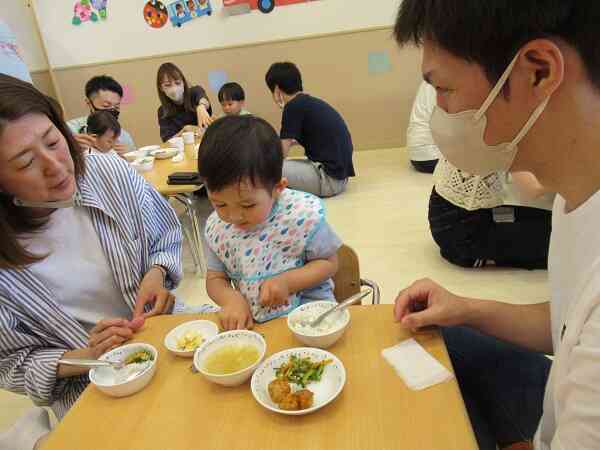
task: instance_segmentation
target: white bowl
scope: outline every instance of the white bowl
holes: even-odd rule
[[[312,312],[316,316],[335,305],[334,301],[314,301],[302,305],[295,309],[288,315],[287,322],[288,327],[294,336],[302,343],[307,346],[325,349],[330,347],[340,339],[349,325],[350,321],[350,313],[348,308],[332,314],[336,315],[341,315],[340,323],[334,327],[322,332],[308,333],[305,331],[298,329],[294,322],[298,321],[300,316],[304,314],[308,314]]]
[[[140,173],[147,172],[153,169],[154,165],[154,157],[148,156],[144,157],[136,160],[131,163],[131,166]]]
[[[150,152],[149,154],[155,158],[160,160],[165,159],[171,158],[180,152],[177,148],[172,147],[170,148],[162,148],[156,149]]]
[[[324,350],[309,348],[296,348],[283,351],[271,356],[255,371],[252,377],[251,386],[252,393],[257,402],[266,408],[274,412],[287,415],[304,415],[314,412],[332,402],[341,392],[346,382],[346,371],[342,362],[334,355]],[[320,381],[311,383],[305,387],[314,393],[314,402],[312,408],[296,411],[281,410],[278,405],[273,402],[268,391],[268,384],[276,378],[276,369],[289,361],[291,355],[302,357],[309,357],[316,362],[328,359],[333,361],[325,367]],[[300,387],[292,384],[293,391],[300,389]]]
[[[161,146],[159,145],[148,145],[150,146],[145,146],[138,149],[137,151],[143,154],[143,156],[147,156],[152,154],[150,153],[161,148]]]
[[[266,343],[262,336],[256,332],[244,330],[237,330],[219,334],[211,340],[204,343],[196,350],[193,362],[194,368],[208,380],[217,384],[225,386],[237,386],[242,384],[249,379],[264,357],[267,348]],[[248,344],[256,346],[259,352],[259,357],[256,363],[243,370],[231,374],[223,375],[218,375],[209,373],[204,370],[206,358],[215,351],[223,346],[233,344],[231,343]]]
[[[189,331],[194,331],[200,334],[204,340],[203,343],[212,339],[219,333],[219,328],[215,323],[205,320],[196,320],[183,323],[172,330],[165,336],[164,343],[165,347],[173,354],[180,357],[194,357],[195,349],[191,351],[183,351],[177,349],[177,339]]]
[[[127,161],[132,162],[136,160],[144,157],[148,155],[147,154],[138,150],[137,151],[127,152],[122,155]]]
[[[135,343],[119,347],[103,355],[98,359],[118,362],[123,361],[131,354],[141,350],[147,350],[155,357],[148,368],[136,375],[134,378],[121,383],[115,383],[113,370],[109,368],[95,368],[89,371],[89,379],[99,390],[108,395],[114,397],[125,397],[136,393],[143,389],[150,381],[156,372],[158,356],[158,351],[151,344]]]

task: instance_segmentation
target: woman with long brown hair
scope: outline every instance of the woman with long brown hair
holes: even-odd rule
[[[174,302],[172,290],[181,279],[181,230],[176,215],[164,199],[123,161],[98,155],[84,155],[65,123],[56,102],[37,91],[32,85],[5,75],[0,75],[0,247],[0,388],[27,395],[36,405],[50,405],[60,420],[88,384],[86,370],[59,365],[60,358],[96,358],[132,337],[144,317],[171,312]]]
[[[212,107],[205,91],[200,85],[190,87],[182,71],[175,65],[171,63],[165,63],[160,66],[157,75],[157,90],[161,105],[158,110],[158,117],[161,139],[165,141],[183,132],[198,126],[206,127],[212,123]]]

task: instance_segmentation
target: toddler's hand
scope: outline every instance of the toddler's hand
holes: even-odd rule
[[[249,305],[241,295],[239,299],[234,299],[221,307],[219,314],[221,325],[225,331],[243,329],[251,329],[253,326],[253,320]]]
[[[284,276],[279,275],[263,282],[260,288],[260,295],[259,299],[261,304],[266,307],[274,307],[289,303],[289,288]]]

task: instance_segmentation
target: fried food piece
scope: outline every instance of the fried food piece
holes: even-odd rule
[[[294,394],[289,393],[285,396],[279,404],[279,407],[283,410],[291,411],[295,411],[299,410],[299,401],[298,397]]]
[[[307,409],[312,407],[314,402],[314,394],[312,391],[305,389],[298,391],[295,394],[298,400],[299,408],[301,410]]]
[[[268,391],[270,396],[273,401],[278,404],[283,401],[286,396],[291,393],[291,388],[289,383],[285,380],[275,379],[268,385]]]

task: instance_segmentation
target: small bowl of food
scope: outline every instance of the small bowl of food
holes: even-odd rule
[[[193,362],[195,370],[203,375],[207,380],[223,386],[238,386],[247,381],[265,356],[267,346],[264,338],[256,332],[244,330],[237,330],[219,334],[199,347],[196,351]]]
[[[147,154],[138,150],[139,151],[133,151],[121,154],[123,155],[121,156],[127,160],[127,161],[131,163],[137,160],[146,156],[147,156]]]
[[[137,171],[140,173],[147,172],[153,169],[154,165],[154,157],[153,157],[147,156],[149,157],[144,157],[136,160],[131,163],[131,166]]]
[[[172,148],[159,148],[154,150],[149,153],[149,155],[154,157],[155,158],[160,160],[172,158],[180,152],[177,148],[170,147]]]
[[[196,320],[183,323],[172,330],[167,334],[164,340],[165,347],[173,354],[180,357],[193,357],[196,349],[206,341],[210,340],[218,334],[219,330],[218,326],[213,322],[205,320]]]
[[[161,148],[161,146],[159,145],[148,145],[150,146],[145,146],[138,149],[137,151],[140,153],[144,156],[148,156],[152,154],[152,152],[157,150]]]
[[[91,369],[89,373],[89,379],[99,390],[108,395],[114,397],[125,397],[136,393],[143,389],[150,381],[156,372],[158,356],[158,351],[151,344],[135,343],[119,347],[103,355],[99,359],[105,361],[109,361],[117,363],[124,363],[123,367],[118,369],[111,367],[102,367]]]
[[[315,347],[325,349],[330,347],[340,339],[349,325],[350,321],[350,313],[347,308],[333,313],[323,319],[316,327],[309,324],[320,315],[337,304],[333,301],[314,301],[300,306],[292,311],[288,316],[287,321],[288,328],[299,341],[310,347]]]

